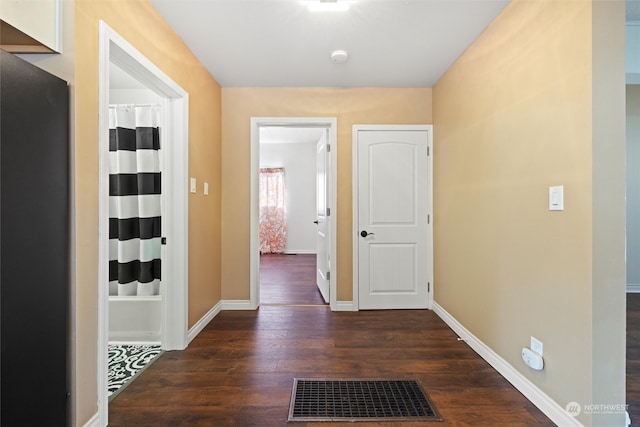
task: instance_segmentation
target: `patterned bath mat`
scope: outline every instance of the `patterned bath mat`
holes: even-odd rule
[[[153,362],[163,351],[159,345],[114,345],[110,344],[108,348],[108,386],[109,400],[115,398],[130,382]]]

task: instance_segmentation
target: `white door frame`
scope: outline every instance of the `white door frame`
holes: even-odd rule
[[[108,425],[108,393],[107,389],[109,321],[108,317],[109,211],[109,121],[108,117],[110,63],[114,63],[163,98],[163,121],[166,143],[166,169],[163,173],[162,191],[171,202],[163,206],[163,222],[166,222],[165,235],[168,244],[162,246],[163,266],[161,285],[162,305],[161,343],[164,350],[185,349],[187,344],[188,238],[188,196],[187,192],[188,172],[188,93],[184,90],[104,22],[99,21],[99,224],[98,273],[98,407],[99,425]]]
[[[352,130],[352,179],[353,191],[352,206],[353,215],[352,219],[353,247],[353,310],[359,310],[359,240],[358,228],[359,226],[359,206],[358,199],[359,195],[358,144],[358,132],[365,130],[392,131],[413,130],[428,131],[428,138],[427,174],[429,182],[427,198],[428,196],[427,206],[429,218],[428,225],[427,251],[430,255],[426,261],[429,273],[427,279],[429,283],[427,308],[432,309],[433,303],[434,287],[433,264],[433,151],[433,125],[353,125]]]
[[[331,272],[329,281],[330,297],[330,309],[336,311],[336,279],[337,275],[336,260],[336,246],[337,212],[336,208],[337,172],[337,119],[328,117],[324,118],[288,117],[251,117],[251,124],[250,205],[250,309],[257,309],[260,303],[259,268],[260,264],[259,253],[259,164],[260,155],[259,132],[261,127],[280,126],[303,128],[308,127],[320,127],[329,129],[327,144],[331,145],[330,153],[331,165],[331,170],[329,174],[329,184],[330,194],[328,203],[331,214],[330,229],[331,242],[330,246]]]

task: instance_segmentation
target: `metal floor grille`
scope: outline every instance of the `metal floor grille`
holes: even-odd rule
[[[412,421],[421,420],[442,421],[415,380],[344,380],[298,379],[294,380],[288,421],[378,421],[403,420]]]

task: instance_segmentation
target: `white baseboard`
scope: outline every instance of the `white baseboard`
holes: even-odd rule
[[[500,356],[475,336],[454,318],[447,311],[434,301],[433,304],[433,311],[477,353],[495,369],[539,409],[556,424],[562,426],[583,426],[577,419],[573,417],[562,407]]]
[[[306,254],[316,254],[316,250],[312,249],[312,250],[299,249],[295,249],[293,250],[289,250],[285,251],[285,254],[289,255]]]
[[[99,414],[97,411],[84,425],[83,427],[100,427],[99,422]]]
[[[332,308],[333,311],[357,311],[354,306],[353,301],[336,301],[335,307]]]
[[[626,287],[626,292],[629,293],[640,293],[640,284],[627,284]]]
[[[189,329],[187,336],[187,345],[198,335],[217,314],[221,311],[222,306],[222,302],[218,302],[215,306],[206,313],[193,327]]]
[[[143,340],[139,341],[135,340],[124,340],[120,341],[116,340],[110,340],[108,344],[111,345],[160,345],[162,344],[160,340],[152,341]]]
[[[161,342],[161,337],[159,332],[143,331],[130,331],[112,332],[110,331],[108,339],[108,344],[126,344],[137,345],[144,344],[154,345]]]
[[[252,304],[250,300],[221,300],[222,310],[255,310],[255,308]]]

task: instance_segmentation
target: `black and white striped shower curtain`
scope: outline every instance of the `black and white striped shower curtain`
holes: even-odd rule
[[[159,126],[160,106],[118,105],[111,105],[109,109],[110,137],[109,214],[109,295],[125,296],[138,295],[158,295],[161,276],[161,185]]]

